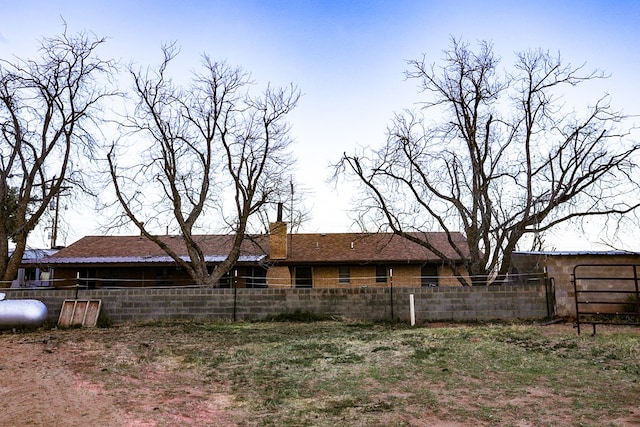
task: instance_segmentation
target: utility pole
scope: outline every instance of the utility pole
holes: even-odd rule
[[[50,210],[54,210],[52,229],[51,236],[51,242],[50,244],[52,249],[56,248],[57,237],[58,231],[60,199],[61,192],[62,192],[72,187],[66,186],[62,186],[56,193],[54,199],[50,205]]]
[[[59,210],[59,204],[60,192],[58,191],[55,196],[54,207],[55,212],[54,213],[54,214],[51,237],[51,245],[50,245],[52,249],[56,247],[57,233],[58,226]]]

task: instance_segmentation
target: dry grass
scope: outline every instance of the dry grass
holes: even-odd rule
[[[499,425],[504,426],[553,426],[557,425],[622,426],[640,422],[640,330],[629,328],[599,328],[597,336],[578,335],[570,325],[539,326],[531,325],[474,325],[412,328],[400,325],[379,325],[347,322],[273,323],[185,323],[124,326],[110,329],[57,331],[58,349],[67,349],[73,361],[73,369],[84,381],[104,388],[129,415],[159,425],[327,426]]]

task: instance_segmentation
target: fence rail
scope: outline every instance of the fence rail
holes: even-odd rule
[[[213,287],[222,288],[264,288],[269,287],[310,288],[339,288],[384,287],[394,286],[401,287],[442,287],[443,285],[439,283],[439,279],[447,279],[446,286],[460,286],[462,282],[455,276],[424,276],[404,275],[400,277],[385,277],[382,281],[379,276],[355,276],[347,280],[338,276],[324,277],[314,277],[311,285],[300,285],[294,280],[283,282],[273,279],[267,280],[265,276],[242,275],[233,276],[229,275],[224,277]],[[81,277],[63,278],[49,277],[45,279],[33,279],[20,282],[0,282],[0,288],[49,288],[68,289],[79,287],[83,289],[104,288],[126,288],[130,287],[149,288],[192,287],[196,286],[191,278],[157,278],[85,276]],[[464,276],[467,282],[482,283],[486,285],[529,285],[543,284],[547,277],[543,274],[511,274],[505,277],[498,278],[491,276]]]
[[[581,331],[580,324],[592,324],[594,336],[596,332],[596,325],[640,325],[640,265],[632,264],[579,264],[574,267],[571,279],[574,289],[575,306],[576,314],[575,319],[578,335]]]

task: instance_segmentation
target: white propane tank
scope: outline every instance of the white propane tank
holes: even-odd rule
[[[46,305],[40,301],[27,299],[23,300],[5,300],[6,294],[0,292],[0,328],[25,327],[39,327],[45,322],[48,312]]]

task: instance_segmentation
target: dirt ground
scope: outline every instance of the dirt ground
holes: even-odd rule
[[[230,397],[218,390],[204,386],[194,371],[192,379],[184,373],[178,378],[172,378],[170,367],[139,363],[140,371],[132,375],[117,372],[117,366],[105,366],[97,352],[112,352],[112,360],[140,357],[126,352],[126,334],[118,344],[118,338],[98,329],[80,331],[42,331],[14,334],[3,332],[0,336],[0,426],[4,427],[41,426],[51,427],[94,426],[142,427],[187,425],[200,426],[229,426],[236,425],[227,419],[233,412],[226,410]],[[139,346],[152,346],[143,342]],[[110,370],[117,374],[108,375]]]
[[[2,335],[0,338],[2,350],[0,357],[0,399],[3,403],[0,415],[2,425],[11,426],[26,426],[101,425],[115,425],[119,419],[125,419],[125,414],[116,407],[114,398],[95,385],[89,383],[75,373],[76,356],[50,346],[45,335],[39,333],[23,335]]]
[[[154,342],[147,337],[142,338],[133,328],[120,327],[109,329],[57,330],[40,330],[20,333],[0,332],[0,421],[1,427],[44,426],[114,426],[147,427],[184,425],[195,426],[213,426],[260,425],[258,420],[249,420],[224,384],[208,380],[196,369],[179,369],[178,362],[164,359],[162,363],[145,363],[145,359],[153,360]],[[447,422],[440,419],[413,420],[406,425],[446,427],[457,427],[461,424]],[[628,418],[615,420],[615,425],[631,426],[639,424],[640,406],[637,413],[630,413]],[[172,340],[183,346],[179,336],[169,337],[157,337],[158,340]],[[526,426],[531,425],[514,419],[511,425]],[[555,327],[550,327],[545,330],[553,335]],[[558,333],[567,327],[557,326]]]

